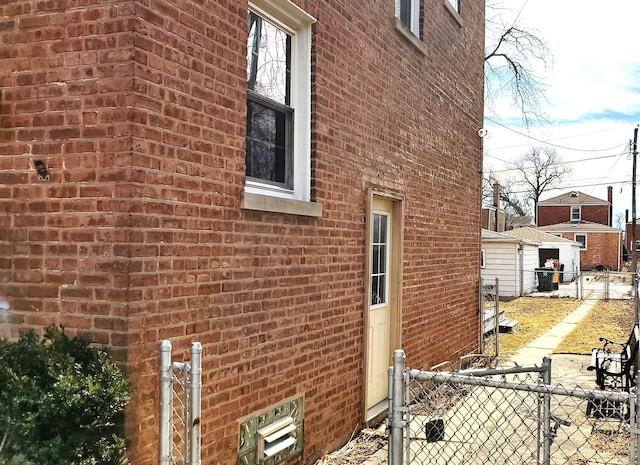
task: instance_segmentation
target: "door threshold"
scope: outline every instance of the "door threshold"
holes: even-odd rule
[[[367,409],[366,415],[366,421],[368,422],[375,419],[388,410],[388,398]]]

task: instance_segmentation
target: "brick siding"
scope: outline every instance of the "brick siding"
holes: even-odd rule
[[[580,250],[580,262],[581,270],[590,270],[594,269],[598,266],[604,266],[617,271],[620,267],[622,263],[622,242],[620,234],[616,232],[608,233],[598,233],[590,232],[586,233],[587,239],[587,245],[586,250]],[[562,233],[562,237],[570,240],[574,240],[574,233]]]
[[[157,457],[158,343],[169,337],[180,359],[193,339],[203,343],[203,465],[236,463],[238,419],[292,395],[305,394],[305,446],[300,462],[309,462],[346,440],[362,420],[366,205],[368,188],[375,188],[404,198],[402,337],[410,366],[425,367],[477,350],[481,144],[476,132],[482,125],[484,12],[481,0],[463,2],[464,28],[458,26],[441,1],[426,3],[424,31],[425,56],[394,30],[393,2],[300,0],[296,2],[314,17],[312,121],[313,198],[323,206],[321,219],[239,209],[244,182],[244,145],[246,102],[246,2],[172,0],[5,0],[0,6],[0,296],[11,308],[0,310],[0,336],[15,337],[20,329],[58,323],[107,347],[127,365],[136,387],[126,420],[133,465],[152,463]],[[32,163],[43,159],[51,178],[40,182]]]
[[[571,221],[571,205],[559,206],[543,205],[538,207],[538,219],[537,217],[538,226],[546,226]],[[581,205],[581,220],[612,226],[609,223],[609,206],[605,205]]]

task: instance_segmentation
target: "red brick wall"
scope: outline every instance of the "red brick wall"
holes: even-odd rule
[[[619,270],[622,263],[622,242],[621,233],[611,232],[613,233],[588,233],[586,249],[580,251],[580,260],[581,270],[591,270],[601,265],[613,270]],[[562,237],[572,240],[574,240],[574,233],[562,233]]]
[[[426,57],[393,29],[393,2],[331,2],[311,0],[297,2],[317,19],[313,42],[312,152],[315,200],[323,205],[322,219],[241,210],[239,206],[244,180],[246,2],[231,1],[199,2],[188,1],[7,0],[0,7],[0,152],[0,295],[11,307],[0,312],[2,336],[15,336],[19,329],[57,322],[110,346],[118,358],[126,360],[136,388],[127,419],[132,464],[151,463],[157,455],[157,355],[159,339],[170,338],[180,359],[192,340],[203,342],[203,464],[236,463],[238,419],[295,394],[305,393],[305,462],[347,439],[361,419],[366,198],[369,186],[404,197],[403,342],[411,366],[424,367],[476,350],[480,203],[480,142],[476,131],[482,126],[483,1],[463,2],[464,28],[458,27],[441,2],[427,2],[424,29]],[[32,162],[45,160],[51,180],[38,181]]]
[[[552,206],[543,205],[538,207],[538,216],[537,221],[539,226],[551,225],[571,221],[571,206]],[[581,220],[597,223],[610,226],[609,221],[609,206],[605,205],[583,205],[581,208]]]

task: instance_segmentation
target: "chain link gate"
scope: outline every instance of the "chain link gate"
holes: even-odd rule
[[[389,414],[387,420],[390,465],[489,464],[517,465],[586,464],[613,465],[637,464],[638,435],[637,400],[635,393],[601,391],[550,385],[551,361],[547,357],[541,367],[524,367],[487,369],[461,373],[412,370],[406,369],[404,352],[398,349],[394,354],[394,366],[389,369]]]
[[[190,351],[190,362],[171,362],[171,342],[163,339],[160,344],[160,393],[159,448],[159,465],[200,465],[200,440],[202,371],[201,367],[202,345],[198,342],[193,342]]]

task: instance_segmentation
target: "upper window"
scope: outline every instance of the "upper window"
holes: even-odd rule
[[[245,192],[306,201],[310,201],[310,188],[311,172],[310,154],[311,36],[311,26],[316,20],[288,0],[254,0],[249,3],[247,30],[247,109],[246,132],[246,178]]]
[[[459,7],[459,0],[445,0],[449,2],[449,3],[455,11],[459,13],[460,12]]]
[[[581,220],[581,210],[580,206],[571,206],[571,220],[572,222],[576,222]]]
[[[420,0],[395,0],[395,15],[416,37],[420,37]]]
[[[574,238],[575,241],[580,243],[581,244],[580,249],[584,250],[585,249],[587,248],[587,244],[586,235],[584,234],[576,234],[575,233]]]
[[[248,42],[247,71],[248,91],[247,114],[246,155],[246,173],[248,177],[274,184],[289,189],[293,186],[290,174],[292,146],[291,133],[293,114],[290,95],[291,49],[291,36],[273,25],[253,12],[249,12],[248,25]]]

